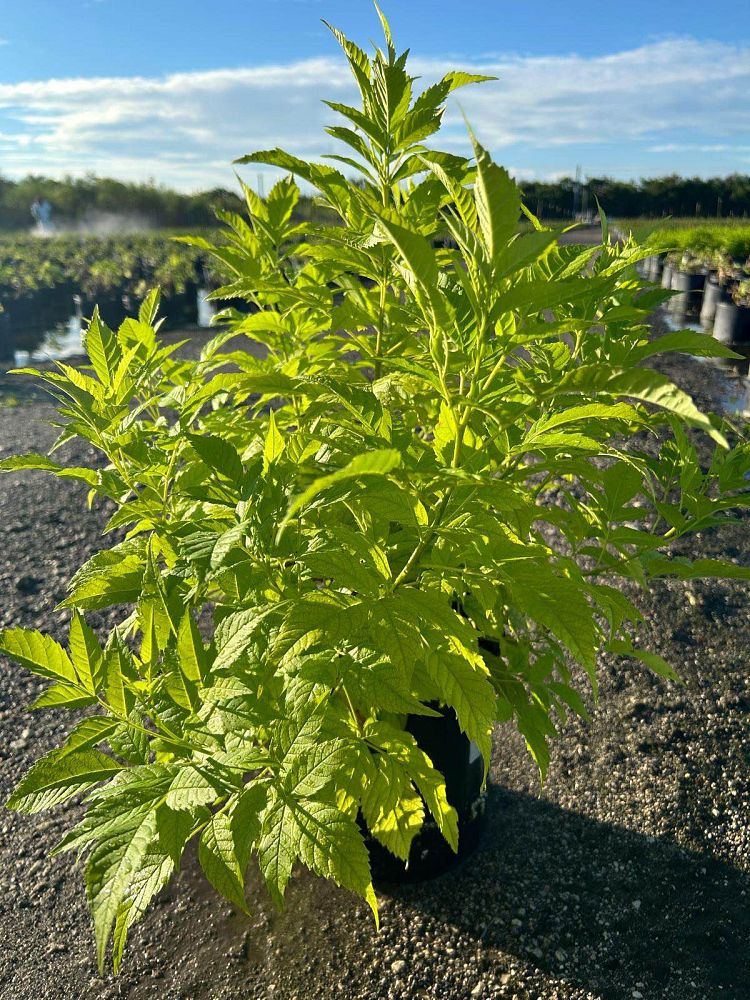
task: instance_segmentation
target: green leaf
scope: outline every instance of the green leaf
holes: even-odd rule
[[[122,770],[122,766],[105,754],[94,750],[88,750],[68,753],[58,750],[50,753],[36,762],[17,786],[7,803],[7,807],[22,813],[36,813],[57,805],[103,780],[112,777]]]
[[[313,800],[298,802],[287,796],[274,796],[263,816],[262,834],[258,847],[259,864],[270,891],[280,906],[295,862],[299,860],[314,872],[350,889],[367,900],[377,920],[377,904],[371,882],[368,855],[360,832],[356,824],[349,816],[328,804]]]
[[[633,358],[640,361],[657,354],[672,352],[679,352],[701,357],[743,358],[738,354],[709,334],[691,330],[679,330],[654,338],[644,345],[635,348],[632,353]]]
[[[653,673],[673,681],[680,681],[680,677],[671,665],[659,655],[651,652],[633,647],[629,640],[613,640],[608,643],[607,649],[611,652],[619,655],[637,659],[645,664]]]
[[[445,322],[446,314],[445,304],[438,286],[438,272],[435,253],[427,239],[419,233],[410,230],[389,218],[381,216],[378,221],[381,228],[396,248],[407,266],[414,293],[426,315],[431,315],[435,327]]]
[[[99,314],[98,307],[95,307],[94,312],[83,339],[85,347],[99,380],[105,385],[111,385],[123,352],[117,339],[112,331],[102,322]]]
[[[477,169],[474,193],[478,218],[485,244],[491,261],[496,260],[505,249],[510,239],[517,232],[521,202],[520,191],[506,170],[493,163],[489,154],[472,136]]]
[[[153,325],[157,316],[161,296],[160,289],[157,287],[149,291],[146,297],[142,302],[139,308],[139,321],[144,324]]]
[[[13,628],[0,631],[0,650],[34,673],[53,680],[59,680],[74,685],[78,685],[78,677],[67,652],[50,636],[35,630]]]
[[[416,794],[408,774],[402,765],[388,754],[377,754],[372,757],[373,773],[369,777],[361,801],[361,810],[370,831],[392,854],[404,861],[408,860],[413,838],[420,832],[424,819],[424,808],[420,796]]]
[[[525,614],[550,630],[586,668],[593,680],[595,665],[596,632],[592,609],[586,600],[583,591],[571,580],[557,575],[544,563],[519,562],[513,564],[508,576],[507,584],[512,594],[515,605]]]
[[[395,449],[382,449],[364,453],[355,457],[343,468],[313,481],[307,489],[292,502],[279,528],[279,536],[288,522],[300,508],[304,506],[326,489],[340,482],[365,476],[384,476],[401,465],[401,455]]]
[[[180,668],[188,681],[194,684],[203,683],[208,674],[209,668],[208,658],[202,638],[191,612],[187,609],[180,623],[177,641],[177,648]]]
[[[151,827],[144,824],[137,846],[131,842],[129,864],[137,864],[117,907],[113,937],[113,971],[116,976],[119,972],[129,929],[142,917],[152,900],[169,881],[175,871],[175,863],[171,856],[150,846],[141,854],[140,837],[145,840]],[[100,952],[100,971],[103,965],[104,955]],[[92,874],[92,889],[96,886]],[[103,923],[106,918],[102,915],[99,919]],[[96,898],[101,900],[102,892]],[[103,913],[104,907],[97,911]],[[117,884],[116,876],[113,881]]]
[[[263,470],[266,474],[269,468],[274,464],[284,451],[284,437],[277,427],[276,420],[272,409],[269,416],[268,428],[264,445],[263,460]]]
[[[87,610],[97,610],[120,604],[136,603],[141,593],[145,566],[143,557],[140,553],[132,551],[133,545],[127,545],[102,550],[89,559],[73,576],[68,586],[69,595],[59,606],[63,608],[77,608]]]
[[[119,724],[117,720],[103,716],[92,716],[82,720],[73,730],[63,746],[57,753],[57,759],[60,760],[72,753],[93,747],[102,742],[117,729]]]
[[[266,789],[261,785],[250,785],[245,788],[229,807],[213,815],[203,832],[199,844],[199,861],[207,878],[221,895],[244,912],[249,912],[245,896],[245,872],[252,847],[260,834],[260,815],[265,803]]]
[[[79,682],[88,693],[94,695],[100,686],[103,674],[103,651],[94,633],[79,613],[75,611],[71,619],[69,642],[71,660]]]
[[[128,900],[132,900],[137,909],[146,904],[161,884],[171,859],[164,855],[156,868],[146,861],[157,835],[157,811],[154,805],[135,808],[119,816],[116,822],[103,832],[92,848],[87,862],[85,874],[87,894],[93,918],[99,971],[103,973],[108,942],[120,910],[129,913]],[[122,916],[112,964],[119,965],[129,920]]]
[[[642,562],[651,577],[675,576],[681,579],[708,578],[731,579],[750,579],[750,567],[740,565],[724,560],[705,558],[691,560],[680,557],[670,558],[656,554],[652,555],[647,554],[641,557]]]
[[[396,763],[417,787],[422,798],[427,805],[442,834],[455,853],[458,849],[458,816],[455,809],[448,802],[444,775],[435,769],[412,735],[382,722],[368,723],[367,730],[368,740],[382,749],[391,765]],[[409,816],[393,815],[388,822],[388,812],[384,811],[381,822],[386,821],[386,835],[393,841],[394,847],[407,848],[406,854],[400,853],[387,843],[373,830],[376,835],[392,852],[406,860],[408,856],[407,838],[413,835],[414,817],[404,826]],[[392,774],[392,766],[383,764],[383,759],[376,757],[375,762],[380,769]],[[387,791],[381,787],[376,791],[376,802],[382,799],[387,800]],[[363,798],[363,813],[365,808],[365,799]],[[408,790],[405,795],[409,804]],[[401,779],[393,778],[398,784]]]
[[[454,709],[462,731],[477,744],[484,759],[485,777],[488,771],[491,753],[491,734],[494,721],[496,696],[483,661],[478,657],[471,663],[461,656],[448,652],[434,652],[425,659],[427,671],[438,687],[443,701]]]
[[[98,486],[100,481],[98,473],[92,469],[63,466],[44,456],[33,453],[23,455],[11,456],[0,461],[0,472],[9,472],[26,470],[51,472],[59,478],[67,478],[79,480],[94,488]]]
[[[51,684],[29,707],[30,711],[45,708],[63,708],[72,709],[89,706],[96,703],[96,698],[92,695],[86,693],[80,686],[60,682]]]
[[[635,368],[620,373],[611,378],[607,384],[608,391],[646,401],[682,418],[691,424],[702,429],[723,447],[728,448],[726,440],[720,432],[715,429],[709,418],[698,409],[689,395],[671,382],[666,376],[650,369]]]
[[[243,481],[244,473],[241,460],[235,448],[227,441],[215,435],[202,435],[189,434],[189,439],[193,447],[205,464],[234,483],[239,484]]]
[[[213,665],[213,671],[218,672],[237,663],[244,653],[251,648],[256,639],[259,626],[269,614],[275,610],[271,605],[265,608],[250,608],[233,614],[224,619],[217,629],[215,640],[218,652]]]

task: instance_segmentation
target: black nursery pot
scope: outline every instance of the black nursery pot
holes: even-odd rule
[[[738,305],[733,302],[722,302],[717,305],[714,324],[713,336],[719,341],[728,345],[745,344],[750,343],[750,307]]]
[[[0,315],[0,363],[14,361],[14,354],[15,346],[13,333],[7,312],[2,312]]]
[[[704,289],[703,298],[700,314],[700,321],[704,329],[708,329],[713,325],[717,308],[719,303],[729,301],[729,297],[727,292],[720,284],[716,278],[712,277],[707,281]]]
[[[649,261],[649,267],[646,273],[646,277],[655,284],[661,284],[664,267],[663,259],[658,255],[654,255]]]
[[[672,289],[678,292],[670,301],[670,310],[676,317],[697,316],[700,310],[703,290],[706,278],[705,274],[676,271],[672,277]]]
[[[482,793],[483,759],[478,749],[461,731],[453,710],[431,705],[442,714],[437,717],[410,715],[405,728],[414,736],[418,744],[445,778],[447,799],[458,813],[459,839],[458,854],[453,853],[427,810],[423,827],[412,843],[408,865],[398,859],[372,837],[367,837],[373,883],[378,886],[420,882],[440,875],[452,868],[475,849],[479,841],[484,819],[486,793]]]

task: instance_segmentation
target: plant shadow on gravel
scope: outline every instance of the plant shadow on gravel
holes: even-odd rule
[[[454,872],[434,882],[394,891],[402,905],[411,906],[427,920],[453,925],[485,948],[489,966],[495,949],[570,985],[590,992],[603,1000],[621,1000],[638,987],[645,997],[730,997],[734,1000],[750,997],[750,875],[706,855],[687,851],[668,841],[649,837],[572,813],[535,797],[494,786],[489,789],[487,829],[478,851]]]

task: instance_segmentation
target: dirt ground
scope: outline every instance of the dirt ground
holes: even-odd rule
[[[602,664],[602,696],[589,724],[570,722],[559,740],[544,790],[520,740],[509,726],[496,730],[486,829],[481,847],[462,867],[432,882],[403,888],[382,899],[382,930],[377,934],[364,907],[346,893],[303,873],[292,879],[285,913],[277,914],[256,879],[251,887],[252,918],[234,912],[207,887],[193,857],[134,933],[120,978],[98,978],[81,876],[68,856],[49,860],[47,853],[76,815],[76,804],[35,818],[0,811],[0,1000],[268,1000],[462,1000],[472,998],[531,1000],[750,1000],[750,614],[747,585],[741,582],[663,583],[644,601],[640,643],[667,657],[682,673],[685,685],[673,685],[616,661]],[[36,473],[0,477],[0,625],[42,626],[61,639],[66,615],[53,611],[73,570],[99,547],[105,511],[86,512],[83,489]],[[32,761],[61,741],[69,720],[63,713],[24,713],[43,684],[2,660],[0,667],[0,794],[4,798]],[[47,401],[15,386],[16,406],[0,406],[0,455],[47,448],[53,439]],[[706,406],[730,397],[732,386],[716,368],[675,358],[668,370]],[[750,524],[746,518],[734,526],[702,534],[692,552],[729,557],[750,566]],[[65,452],[70,462],[93,462],[91,451],[77,444]],[[2,378],[0,400],[7,399],[9,380]]]

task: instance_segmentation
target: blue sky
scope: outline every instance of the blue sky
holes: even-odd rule
[[[352,86],[337,46],[319,19],[327,18],[362,44],[379,37],[379,24],[368,0],[13,0],[0,0],[0,168],[4,175],[87,173],[151,180],[185,189],[232,184],[231,159],[254,148],[279,144],[313,157],[334,150],[321,128],[333,118],[319,99],[352,100]],[[642,176],[675,172],[707,175],[750,171],[750,18],[739,15],[739,2],[691,2],[525,2],[498,0],[403,0],[385,5],[399,46],[412,48],[414,72],[428,81],[453,67],[495,72],[499,81],[461,92],[461,106],[498,159],[520,176],[553,177],[573,172],[580,163],[585,175]],[[457,149],[466,145],[459,107],[449,108],[443,145]]]

